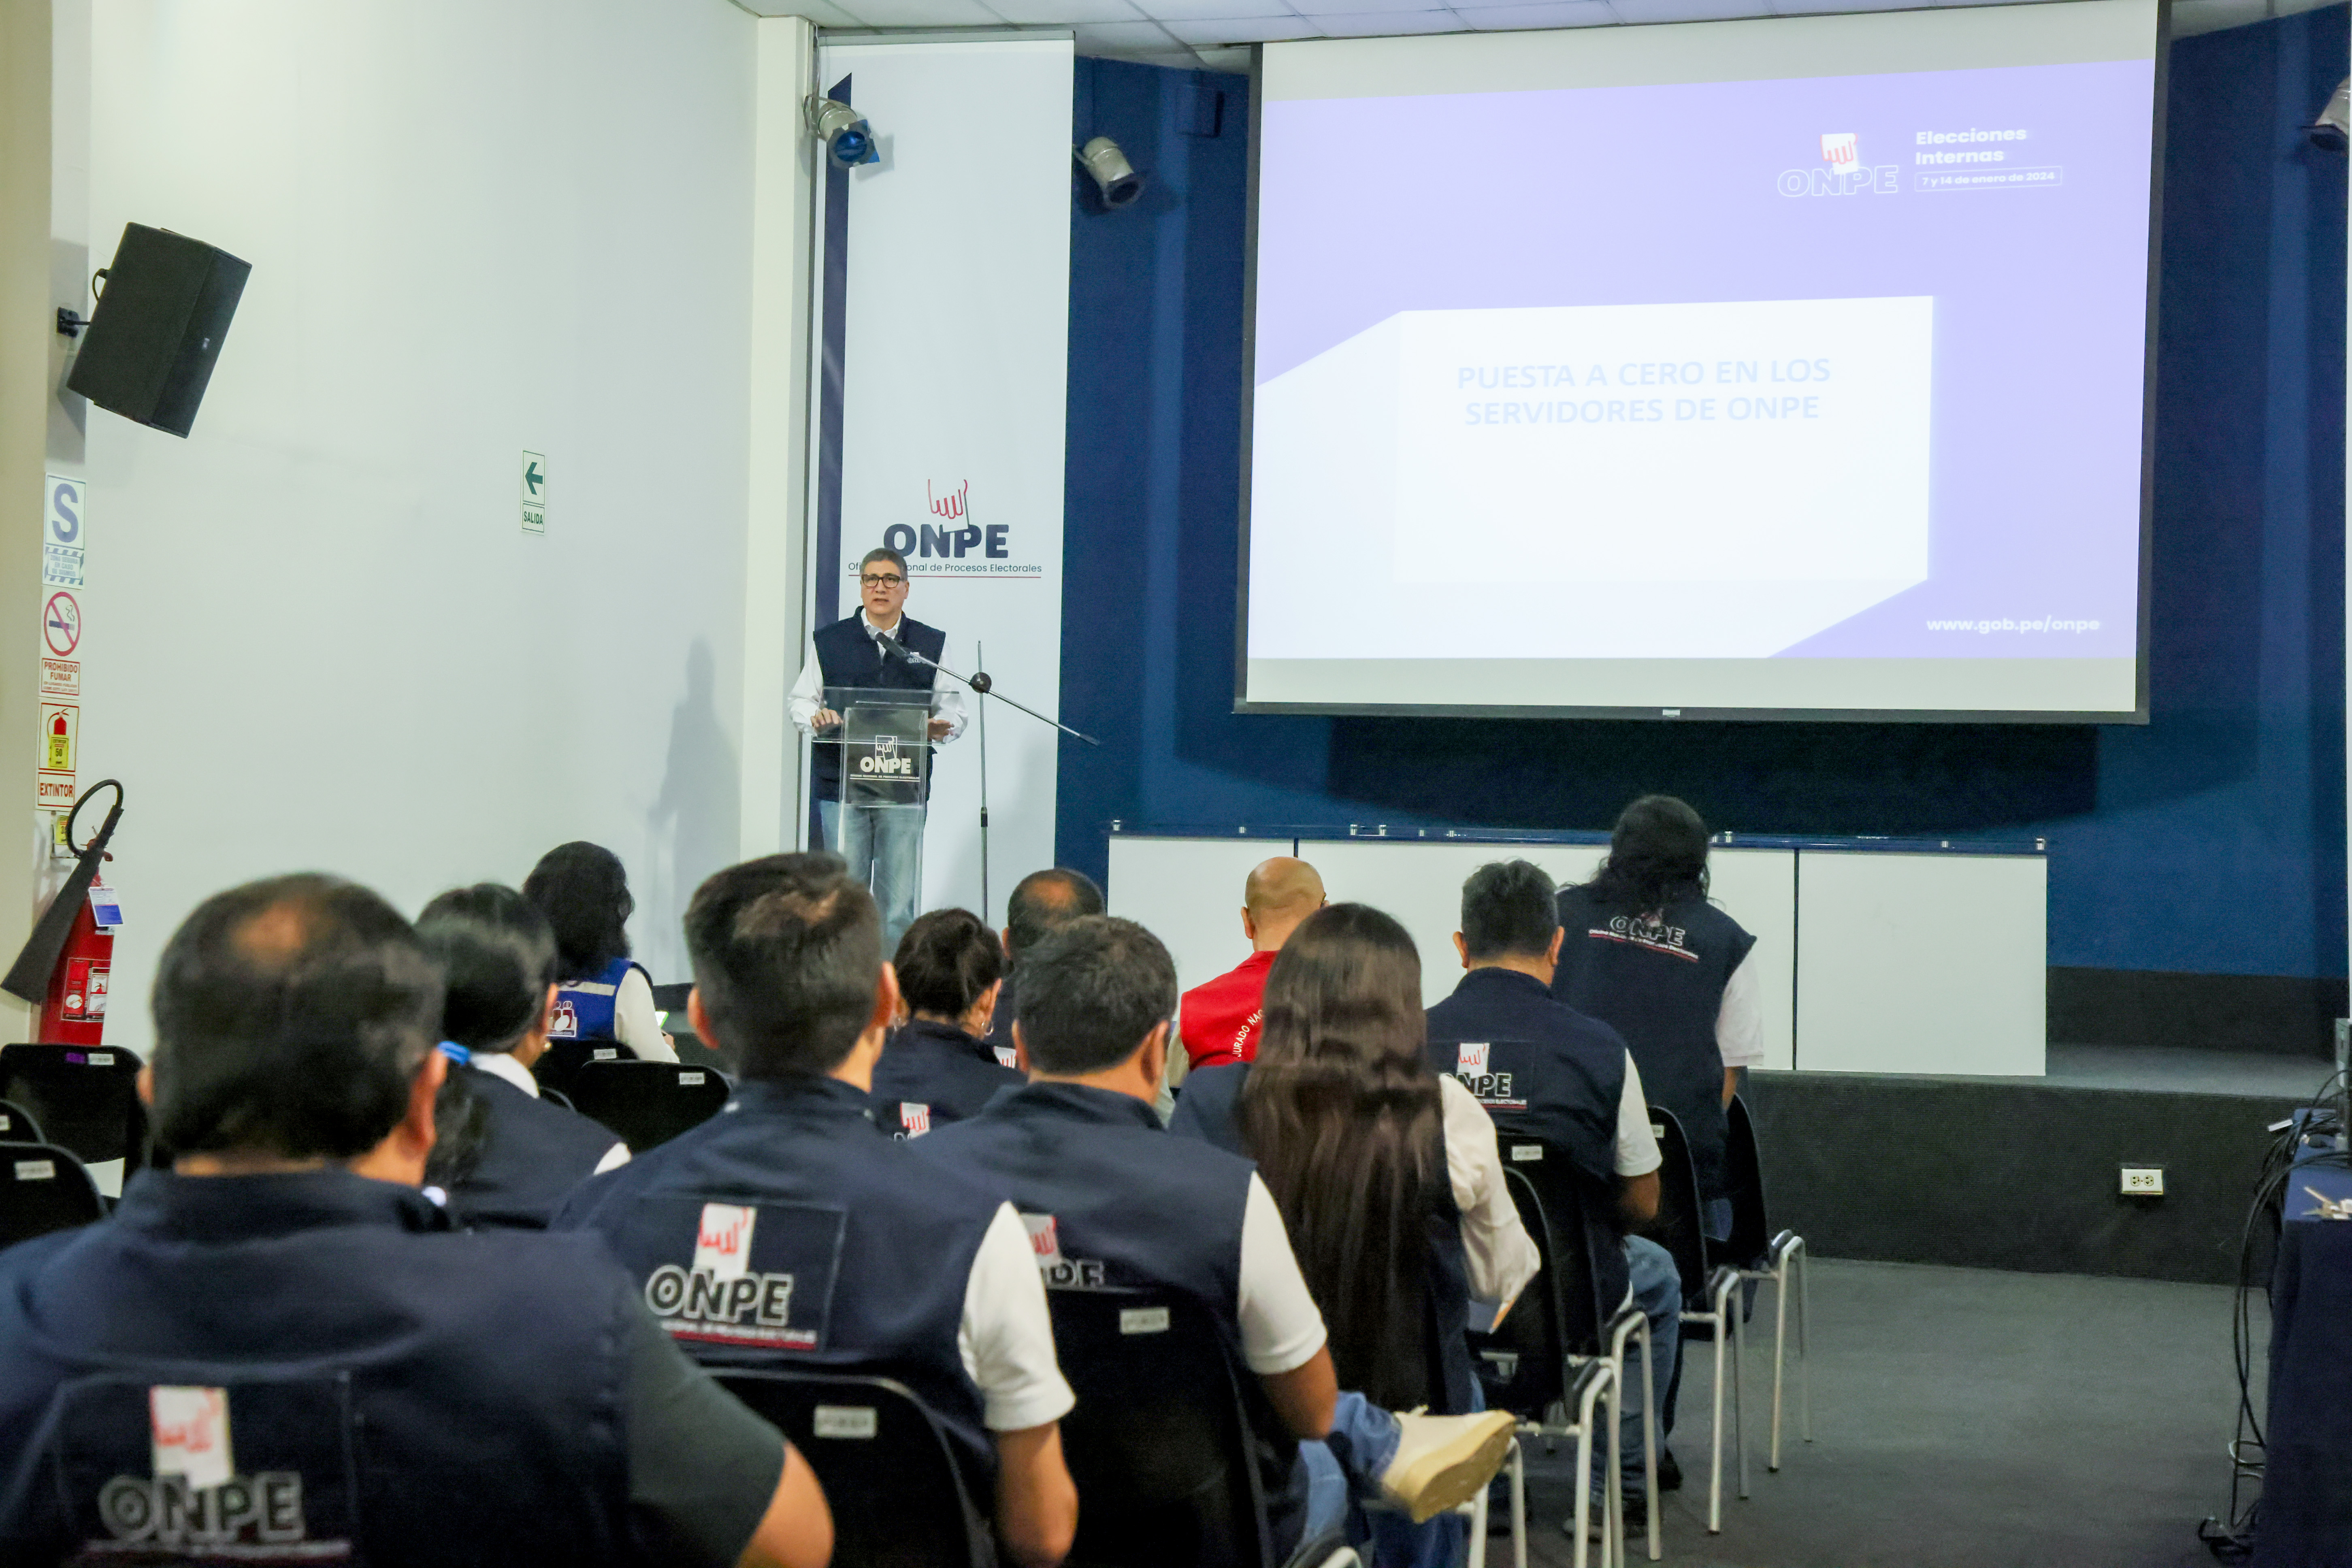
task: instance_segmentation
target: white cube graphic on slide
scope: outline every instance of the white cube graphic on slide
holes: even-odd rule
[[[1391,581],[1433,590],[1507,582],[1542,591],[1545,612],[1503,640],[1550,658],[1768,657],[1925,579],[1928,570],[1932,297],[1403,311],[1259,387],[1254,449],[1261,493],[1353,495],[1387,525]]]

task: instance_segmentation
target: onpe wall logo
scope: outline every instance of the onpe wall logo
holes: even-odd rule
[[[1872,166],[1861,162],[1858,132],[1822,132],[1820,138],[1822,166],[1786,170],[1777,177],[1777,190],[1785,197],[1899,194],[1900,164]]]

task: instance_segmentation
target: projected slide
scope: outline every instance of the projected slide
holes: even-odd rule
[[[1312,708],[2133,715],[2138,701],[2138,600],[2155,12],[2146,0],[1539,34],[1270,45],[1262,78],[1244,703]]]

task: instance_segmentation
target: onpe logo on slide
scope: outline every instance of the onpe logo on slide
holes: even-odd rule
[[[1823,132],[1820,137],[1821,164],[1815,167],[1785,170],[1777,176],[1777,191],[1785,197],[1797,197],[1899,194],[1900,164],[1872,166],[1862,162],[1858,132]]]

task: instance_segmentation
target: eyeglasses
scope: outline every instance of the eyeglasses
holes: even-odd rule
[[[903,585],[907,580],[904,576],[895,574],[866,574],[861,577],[861,583],[867,587],[892,587]]]

